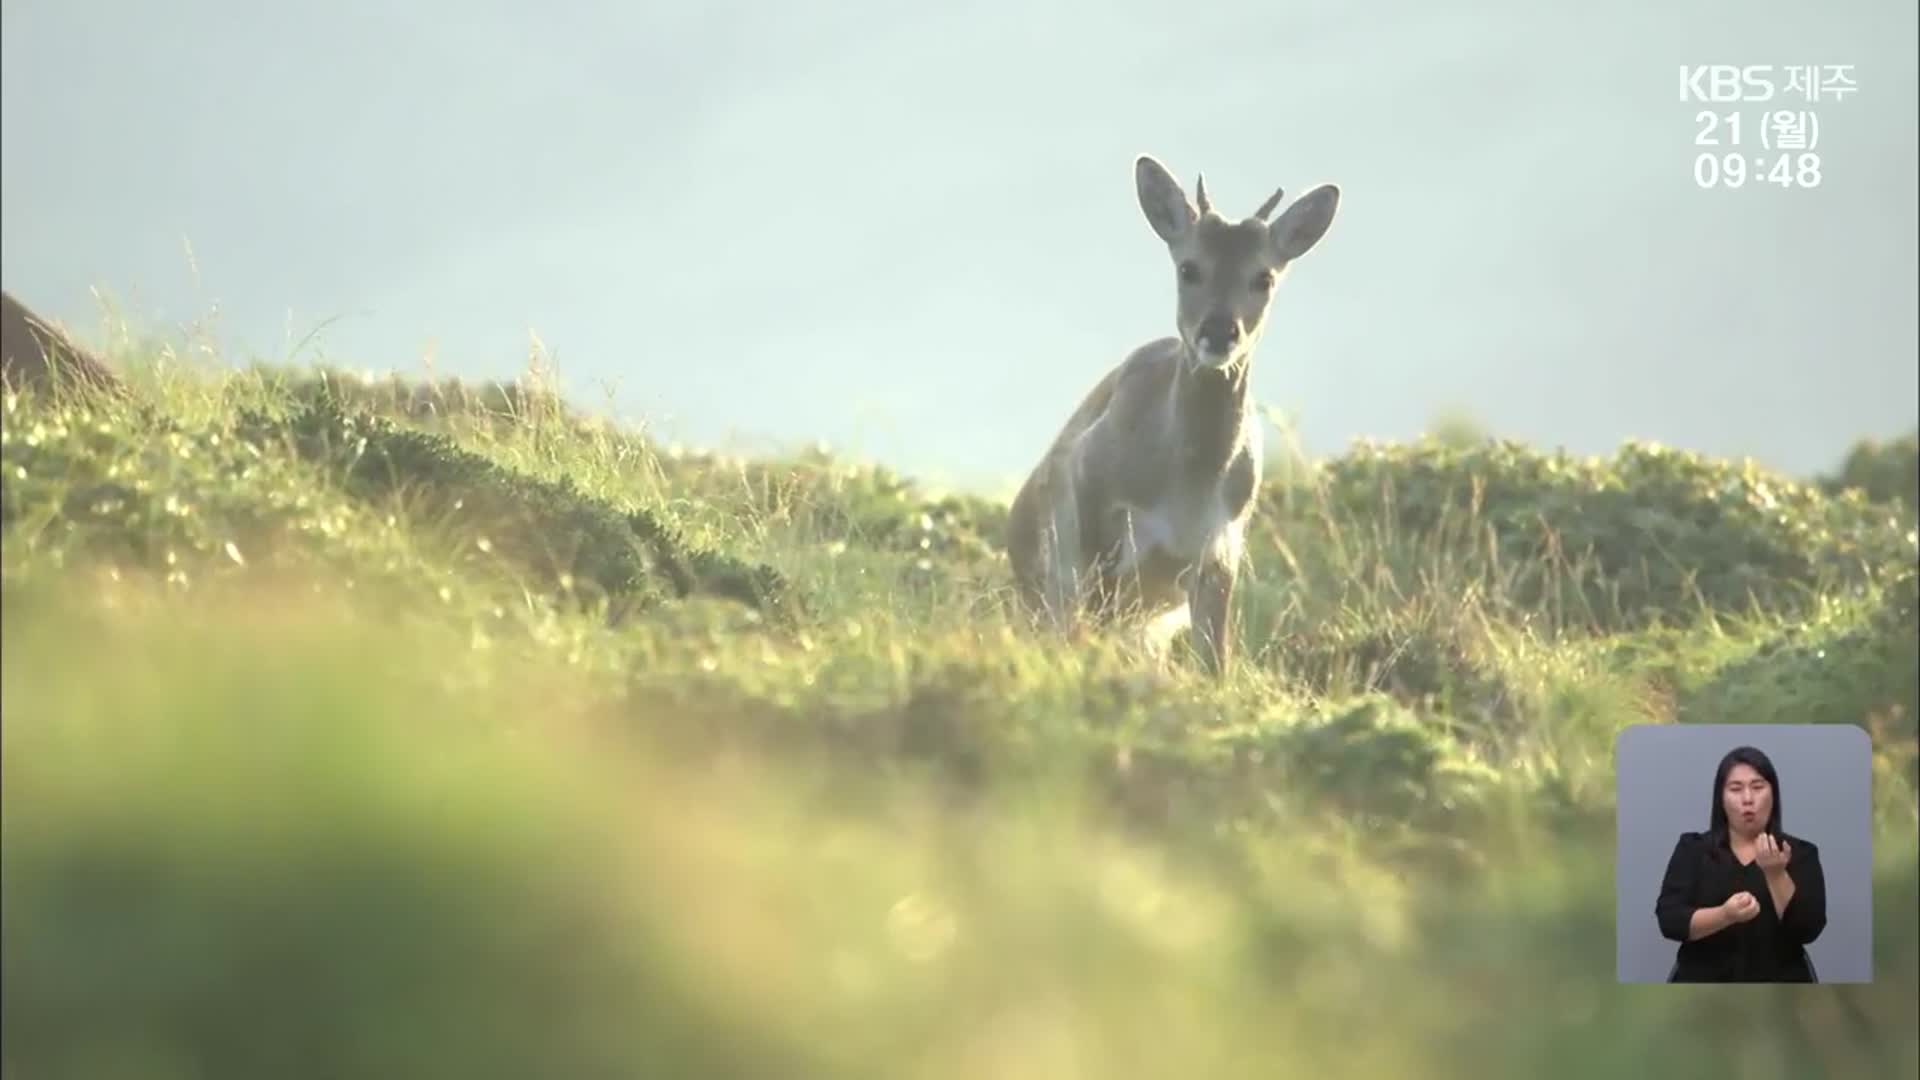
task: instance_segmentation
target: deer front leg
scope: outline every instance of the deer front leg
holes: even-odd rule
[[[1190,632],[1209,674],[1217,678],[1225,677],[1231,657],[1229,613],[1236,575],[1235,563],[1210,556],[1196,568],[1188,587]]]

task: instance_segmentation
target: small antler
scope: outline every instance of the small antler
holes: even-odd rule
[[[1272,194],[1255,212],[1255,217],[1264,222],[1278,205],[1282,198],[1284,193],[1283,189],[1276,189]]]
[[[1199,212],[1203,215],[1211,212],[1211,205],[1205,187],[1203,174],[1196,174],[1196,199]]]

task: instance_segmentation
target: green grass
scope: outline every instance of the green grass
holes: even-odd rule
[[[1075,647],[1027,634],[1009,616],[1000,504],[815,454],[758,462],[672,452],[525,387],[432,385],[287,371],[199,372],[123,356],[144,404],[89,407],[10,397],[0,452],[4,602],[4,1077],[604,1076],[939,1077],[1909,1076],[1920,1066],[1917,817],[1916,541],[1910,507],[1891,496],[1637,444],[1594,462],[1461,437],[1276,466],[1237,611],[1246,663],[1215,685],[1184,658],[1157,665],[1121,635]],[[1876,983],[1861,987],[1705,989],[1614,985],[1612,739],[1628,724],[1758,720],[1860,724],[1875,733]]]

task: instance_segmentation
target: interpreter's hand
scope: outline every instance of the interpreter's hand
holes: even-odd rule
[[[1756,840],[1756,861],[1764,872],[1770,875],[1774,875],[1784,872],[1790,857],[1790,844],[1767,833],[1762,833]]]
[[[1760,913],[1760,906],[1754,895],[1747,891],[1742,891],[1729,898],[1721,907],[1733,923],[1744,923],[1754,918]]]

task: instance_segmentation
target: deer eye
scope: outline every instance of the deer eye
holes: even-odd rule
[[[1202,278],[1202,273],[1197,264],[1191,261],[1182,261],[1178,267],[1178,275],[1181,284],[1192,285],[1198,284]]]
[[[1271,271],[1263,270],[1254,275],[1250,283],[1251,290],[1258,292],[1270,291],[1274,282],[1274,276]]]

